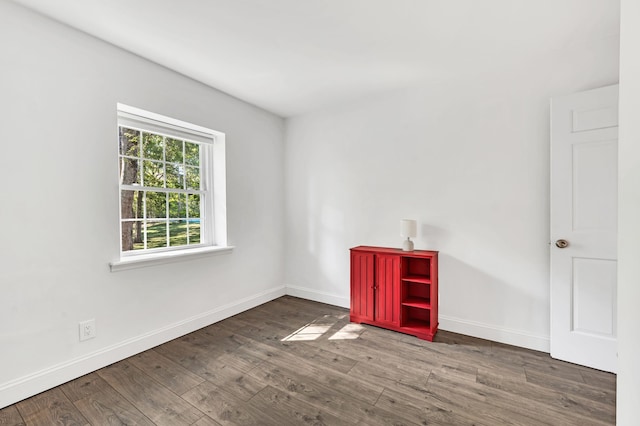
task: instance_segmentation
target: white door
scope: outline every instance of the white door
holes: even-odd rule
[[[617,364],[616,313],[617,229],[617,152],[618,122],[618,86],[616,85],[551,99],[551,287],[550,291],[551,311],[550,347],[551,357],[615,373]]]

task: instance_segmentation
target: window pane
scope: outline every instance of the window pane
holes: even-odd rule
[[[142,145],[143,155],[144,158],[159,160],[163,160],[163,153],[164,137],[159,135],[144,132],[143,135],[143,141]]]
[[[166,161],[176,163],[183,163],[183,141],[178,139],[166,138]]]
[[[192,167],[186,166],[186,185],[187,189],[193,189],[200,190],[200,169],[196,167]]]
[[[178,246],[187,244],[187,224],[186,220],[180,220],[178,221],[170,221],[170,246]]]
[[[166,196],[167,194],[159,192],[146,192],[146,208],[147,218],[166,218]]]
[[[143,161],[144,175],[144,186],[151,187],[158,187],[163,188],[164,186],[165,173],[164,172],[164,165],[162,162],[148,161]]]
[[[122,250],[125,251],[135,250],[139,250],[144,248],[142,231],[142,221],[122,221]]]
[[[207,132],[202,128],[191,124],[164,118],[158,115],[118,105],[118,146],[121,241],[121,253],[135,257],[151,252],[149,258],[155,257],[158,251],[174,250],[178,251],[203,244],[213,244],[218,241],[213,237],[214,227],[218,225],[214,216],[220,209],[213,209],[213,192],[215,187],[210,170],[214,154],[218,156],[218,147],[215,142],[215,132]],[[171,133],[175,125],[182,129],[179,133]],[[223,157],[219,165],[224,166]],[[220,155],[224,152],[221,144]],[[225,225],[223,220],[219,226]],[[209,138],[213,144],[208,143]]]
[[[133,159],[122,157],[120,159],[120,183],[126,185],[136,184],[140,184],[140,179],[139,162],[137,159]]]
[[[189,244],[199,244],[201,239],[200,236],[200,219],[190,219],[189,221],[188,228],[189,240]]]
[[[181,194],[169,193],[169,218],[186,218],[186,194]]]
[[[167,188],[171,188],[184,189],[184,166],[181,164],[166,163],[166,172]]]
[[[140,131],[123,127],[120,127],[119,145],[120,149],[120,154],[123,155],[135,157],[139,157],[139,143]]]
[[[143,214],[142,207],[143,209],[141,191],[137,191],[121,190],[121,218],[123,219],[142,218]]]
[[[200,195],[198,194],[189,194],[188,197],[188,218],[200,218]]]
[[[144,249],[144,229],[142,220],[138,220],[133,223],[133,250],[139,250]],[[139,197],[142,199],[142,196]]]
[[[200,165],[200,145],[195,143],[185,142],[185,163],[189,165],[198,166]]]
[[[147,248],[158,248],[167,246],[167,226],[166,222],[155,222],[149,221],[146,228],[147,236]]]

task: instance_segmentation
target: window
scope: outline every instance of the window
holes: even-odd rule
[[[142,256],[147,258],[179,251],[192,251],[209,247],[226,247],[224,160],[224,134],[205,128],[124,105],[118,103],[118,144],[120,204],[120,233],[121,261]]]

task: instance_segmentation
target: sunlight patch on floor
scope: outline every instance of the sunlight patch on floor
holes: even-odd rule
[[[310,341],[315,340],[323,335],[327,331],[331,328],[331,325],[323,325],[307,324],[289,335],[282,339],[282,341]]]
[[[347,315],[323,315],[323,316],[305,325],[282,339],[281,341],[312,341],[318,339],[326,333],[340,320],[344,319]],[[338,340],[342,339],[346,340],[358,338],[363,329],[359,324],[348,324],[328,338],[331,340]]]
[[[357,339],[364,330],[364,327],[359,324],[351,323],[346,325],[341,329],[330,337],[329,336],[329,340],[352,340]]]

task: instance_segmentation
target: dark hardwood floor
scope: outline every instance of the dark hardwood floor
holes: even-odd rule
[[[547,354],[447,332],[439,331],[434,342],[426,342],[413,337],[373,327],[350,324],[345,309],[285,296],[30,398],[0,411],[0,425],[199,425],[403,425],[615,425],[615,375],[551,359]]]

